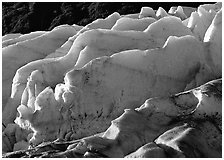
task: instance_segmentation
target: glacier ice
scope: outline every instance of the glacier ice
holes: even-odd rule
[[[58,138],[69,140],[79,139],[85,137],[75,150],[86,157],[93,155],[92,151],[88,151],[88,147],[93,147],[109,157],[167,157],[167,147],[173,148],[176,157],[184,157],[186,152],[191,156],[197,156],[190,150],[182,150],[180,142],[188,140],[187,144],[191,143],[190,139],[196,133],[202,135],[199,140],[192,143],[200,146],[203,142],[210,143],[209,147],[199,150],[208,157],[220,156],[219,131],[221,127],[221,79],[205,83],[211,80],[221,78],[222,74],[222,45],[222,15],[221,2],[211,5],[201,5],[197,9],[188,7],[172,7],[168,13],[160,7],[156,13],[151,7],[143,7],[139,13],[126,15],[121,15],[115,12],[104,19],[98,19],[85,26],[71,25],[62,25],[48,32],[40,31],[27,34],[14,34],[3,37],[3,91],[3,139],[4,152],[23,149],[27,149],[29,145],[34,146],[46,141],[52,141]],[[196,128],[183,125],[185,121],[190,124],[197,124]],[[173,136],[180,138],[168,140],[174,131],[178,133]],[[101,137],[92,135],[103,132]],[[197,120],[203,120],[202,124],[198,124]],[[211,138],[212,133],[218,138]],[[212,118],[212,123],[206,118]]]

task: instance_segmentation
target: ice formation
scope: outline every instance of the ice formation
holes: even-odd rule
[[[208,54],[206,58],[208,59],[208,63],[212,69],[213,73],[220,77],[222,74],[222,10],[219,10],[215,16],[211,24],[205,33],[204,42],[206,42],[206,47],[208,50]]]
[[[16,71],[18,69],[22,66],[30,62],[38,59],[42,59],[48,55],[49,54],[53,52],[63,44],[69,37],[74,35],[77,31],[71,26],[66,25],[62,26],[59,26],[52,30],[51,32],[43,34],[38,37],[25,41],[19,42],[9,46],[2,49],[2,56],[3,60],[2,65],[2,84],[4,92],[3,93],[3,103],[2,105],[4,110],[4,108],[7,100],[10,96],[10,90],[12,81]],[[18,55],[19,52],[19,57]]]
[[[158,18],[162,18],[170,15],[161,7],[159,7],[156,13],[156,15]]]
[[[134,157],[138,158],[149,157],[221,157],[220,135],[222,114],[221,109],[221,79],[207,82],[214,79],[221,78],[222,64],[222,36],[222,14],[221,3],[211,5],[201,5],[197,9],[188,7],[172,7],[168,13],[161,7],[156,11],[149,7],[143,7],[139,14],[121,15],[116,12],[104,19],[98,19],[85,26],[71,25],[62,25],[48,32],[39,31],[24,35],[14,34],[3,37],[3,105],[3,152],[7,152],[31,148],[43,142],[59,139],[69,140],[82,139],[77,143],[68,147],[66,151],[54,156],[62,157],[82,155],[86,157],[102,156],[111,157]],[[182,147],[185,142],[189,147]],[[93,135],[102,132],[101,136]],[[212,134],[217,137],[212,139]]]
[[[100,57],[90,62],[81,69],[74,69],[66,74],[65,79],[65,86],[61,85],[56,87],[56,91],[61,90],[57,100],[62,103],[57,103],[52,90],[47,88],[41,92],[43,87],[37,83],[34,88],[35,81],[30,80],[27,84],[27,95],[23,95],[22,99],[27,99],[22,101],[22,105],[17,108],[21,116],[16,120],[19,123],[24,120],[28,120],[33,130],[37,132],[34,136],[38,142],[30,140],[34,143],[38,143],[44,139],[54,138],[46,131],[52,132],[50,128],[53,128],[55,135],[60,135],[60,132],[67,132],[62,129],[59,130],[61,123],[67,122],[68,116],[75,120],[79,117],[83,117],[84,124],[90,117],[117,117],[126,108],[134,108],[144,102],[147,97],[164,96],[182,91],[191,80],[198,74],[203,63],[201,59],[203,52],[202,44],[192,36],[178,37],[169,37],[163,48],[143,51],[135,50],[120,52],[109,57]],[[88,133],[83,133],[82,126],[76,125],[71,127],[76,131],[75,138],[82,138],[78,136],[85,134],[88,136]],[[96,133],[103,131],[102,128],[96,129],[88,128]],[[61,105],[66,115],[66,116],[59,112]],[[46,121],[44,126],[34,125],[45,123],[42,121]],[[48,113],[56,113],[49,117]],[[63,106],[70,106],[69,110]],[[69,116],[67,111],[71,111]],[[57,122],[54,124],[51,122]],[[41,136],[37,136],[39,133]]]
[[[190,29],[183,25],[181,20],[178,18],[173,16],[170,16],[162,18],[148,26],[148,27],[144,32],[148,33],[149,35],[150,36],[155,38],[156,40],[157,38],[157,43],[159,43],[163,45],[169,36],[173,35],[176,36],[193,35],[193,34]]]
[[[139,15],[139,18],[149,17],[156,18],[156,15],[154,10],[150,7],[142,7]]]
[[[200,40],[204,40],[203,39],[205,35],[205,33],[210,25],[216,13],[215,11],[211,10],[210,12],[206,11],[203,7],[199,7],[197,12],[192,12],[191,17],[190,17],[188,22],[188,26],[193,32]]]
[[[70,154],[74,156],[81,154],[85,156],[85,152],[93,152],[92,157],[94,157],[94,151],[97,151],[98,155],[102,155],[105,157],[136,157],[140,158],[145,156],[149,158],[153,155],[158,158],[167,157],[179,158],[182,157],[221,157],[222,153],[221,140],[221,135],[220,126],[216,127],[217,123],[209,120],[212,117],[220,122],[221,106],[221,79],[219,80],[210,82],[195,89],[168,97],[148,99],[142,106],[134,110],[132,109],[126,109],[124,113],[118,118],[112,121],[111,126],[106,130],[102,136],[93,136],[85,138],[78,143],[68,147]],[[197,111],[199,102],[203,100],[196,96],[194,92],[199,92],[204,95],[208,95],[203,97],[212,103],[215,98],[218,103],[213,103],[213,105],[219,109],[218,113],[213,116],[210,114],[204,115],[204,118],[198,115]],[[139,150],[145,150],[146,146],[143,148],[138,148],[147,143],[149,148],[147,152],[145,151],[140,152]],[[203,108],[204,113],[211,112],[207,108]],[[66,151],[62,153],[58,155],[66,155]],[[213,98],[209,98],[210,95]],[[212,110],[216,112],[216,109]]]
[[[181,18],[181,20],[185,20],[187,17],[185,13],[184,12],[183,8],[180,6],[178,6],[176,10],[173,12],[171,13],[174,15]]]
[[[112,28],[111,30],[116,30],[121,31],[130,30],[143,31],[152,23],[156,21],[154,18],[150,18],[146,17],[148,18],[134,19],[125,17],[121,17],[123,18],[120,18]]]
[[[22,35],[23,34],[17,33],[13,33],[15,34],[7,34],[2,37],[2,42],[12,39],[18,38],[18,37]]]
[[[70,48],[67,54],[63,57],[55,59],[47,59],[31,62],[17,70],[13,80],[11,98],[8,102],[8,107],[2,112],[6,115],[11,115],[3,118],[3,122],[7,124],[11,122],[15,119],[16,109],[18,106],[29,75],[35,70],[39,70],[42,74],[44,81],[39,83],[45,86],[49,86],[53,87],[58,83],[62,82],[65,73],[74,66],[76,68],[80,68],[93,59],[102,56],[109,56],[117,52],[120,52],[125,50],[138,49],[144,50],[163,46],[166,40],[170,36],[177,36],[192,35],[191,31],[185,26],[181,22],[179,19],[171,16],[167,18],[162,19],[150,25],[144,32],[134,31],[119,31],[100,29],[96,29],[88,30],[80,34],[73,36],[70,40],[74,40],[72,46],[69,46]],[[166,31],[164,29],[166,25]]]
[[[20,36],[12,39],[6,40],[2,42],[2,47],[6,47],[13,44],[24,41],[32,39],[42,35],[43,34],[47,32],[44,31],[35,31],[37,32],[33,32],[23,35]]]

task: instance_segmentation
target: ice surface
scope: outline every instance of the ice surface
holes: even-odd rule
[[[120,18],[112,28],[111,30],[116,30],[120,31],[131,30],[142,31],[146,29],[150,24],[156,21],[157,20],[153,18],[149,18],[135,19],[124,17],[122,18]]]
[[[142,7],[139,15],[139,18],[147,17],[151,17],[155,18],[156,16],[155,11],[150,7]]]
[[[2,42],[4,42],[4,41],[12,39],[17,38],[23,34],[17,33],[13,33],[11,34],[7,34],[2,37]]]
[[[45,33],[47,32],[45,31],[35,31],[37,32],[33,32],[23,35],[20,36],[15,38],[3,41],[2,46],[2,47],[6,47],[13,44],[27,40],[32,39],[36,37],[40,36]]]
[[[222,73],[222,9],[219,11],[218,11],[213,20],[211,24],[205,33],[204,42],[206,42],[207,53],[206,57],[208,65],[212,68],[213,73],[218,77],[221,77]]]
[[[6,102],[10,95],[10,86],[12,82],[13,76],[14,76],[17,69],[26,64],[30,62],[35,60],[42,59],[54,51],[62,45],[69,37],[73,36],[76,32],[76,31],[73,27],[66,25],[65,26],[61,26],[54,29],[50,32],[44,34],[36,38],[29,40],[20,42],[13,45],[11,45],[2,49],[2,60],[3,58],[2,67],[2,80],[4,93],[3,94],[3,103],[2,105],[4,110],[6,103]]]
[[[158,40],[157,41],[157,42],[163,45],[169,36],[180,36],[189,35],[193,35],[193,34],[189,28],[183,25],[181,20],[178,18],[173,16],[170,16],[162,18],[155,22],[150,25],[149,26],[144,32],[148,33],[150,36]]]

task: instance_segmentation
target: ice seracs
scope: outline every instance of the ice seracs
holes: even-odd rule
[[[212,71],[218,78],[221,77],[222,73],[222,9],[216,13],[216,14],[211,24],[207,30],[205,34],[204,41],[206,46],[207,52],[206,58],[207,60],[207,64],[211,67]]]
[[[218,12],[222,7],[222,2],[218,2],[214,4],[207,4],[199,5],[208,11],[213,10],[216,12]]]
[[[48,55],[49,54],[53,52],[58,48],[65,42],[66,42],[69,37],[75,35],[76,31],[73,27],[67,25],[63,26],[57,27],[50,32],[48,32],[37,37],[29,40],[27,41],[23,41],[9,46],[2,49],[2,60],[3,58],[2,67],[3,65],[2,71],[2,75],[3,79],[2,80],[4,93],[3,91],[3,101],[2,105],[4,110],[7,100],[10,96],[10,91],[12,80],[15,74],[16,70],[20,68],[22,66],[30,62],[35,60],[42,59]]]
[[[190,17],[188,23],[188,28],[190,28],[195,35],[195,36],[199,38],[199,40],[203,41],[205,34],[205,33],[212,22],[213,19],[216,13],[214,12],[210,12],[206,11],[203,7],[198,7],[198,11],[197,12],[193,12]]]
[[[82,33],[78,33],[62,46],[61,49],[69,50],[65,56],[54,59],[45,59],[32,62],[18,69],[14,78],[12,88],[11,98],[8,106],[4,113],[11,114],[16,112],[16,108],[20,102],[20,98],[25,87],[28,77],[34,70],[38,70],[42,73],[44,78],[44,82],[46,86],[54,86],[58,83],[62,82],[65,73],[74,66],[76,68],[80,68],[93,59],[98,57],[105,56],[109,56],[117,52],[120,52],[125,50],[136,49],[144,50],[163,46],[167,38],[172,35],[179,36],[188,35],[192,34],[190,30],[185,26],[181,23],[180,19],[173,17],[166,17],[150,25],[144,32],[132,31],[119,31],[100,29],[96,29],[88,30]],[[10,117],[5,117],[3,121],[7,124],[14,120]]]
[[[25,35],[13,35],[4,37],[4,44],[11,44],[4,48],[3,59],[3,105],[10,91],[11,83],[9,75],[14,76],[11,91],[11,95],[6,106],[3,111],[3,151],[6,152],[33,147],[43,142],[52,141],[58,138],[68,141],[83,138],[65,150],[57,156],[67,157],[69,155],[87,157],[156,157],[221,157],[221,132],[222,128],[221,117],[221,79],[205,83],[211,80],[221,77],[222,66],[221,61],[222,24],[221,20],[222,14],[221,3],[209,5],[202,5],[197,9],[178,6],[167,12],[160,7],[157,11],[157,16],[152,8],[143,7],[140,13],[125,15],[114,13],[104,19],[99,19],[85,26],[70,25],[62,25],[49,32],[38,32]],[[24,58],[17,56],[19,51]],[[184,144],[191,147],[183,147]]]
[[[55,90],[61,93],[56,93],[58,101],[53,98],[52,101],[48,101],[45,105],[50,106],[57,110],[58,114],[60,115],[59,109],[56,109],[56,106],[61,106],[68,117],[75,120],[74,124],[71,119],[68,126],[66,120],[62,120],[56,124],[66,123],[67,128],[60,129],[60,132],[67,132],[65,130],[76,130],[76,132],[82,131],[82,127],[76,120],[81,120],[82,124],[87,122],[91,124],[87,118],[91,117],[95,119],[108,117],[101,125],[101,128],[95,129],[95,130],[89,127],[89,131],[85,135],[87,136],[89,132],[92,134],[103,131],[102,128],[105,128],[110,121],[110,117],[117,117],[126,108],[134,108],[144,102],[146,98],[158,96],[163,96],[182,91],[186,86],[200,71],[200,67],[203,63],[201,57],[203,54],[203,47],[201,43],[192,36],[184,36],[182,37],[169,37],[163,48],[143,51],[139,50],[133,50],[120,52],[109,57],[106,56],[95,59],[86,64],[82,69],[74,69],[66,74],[65,79],[65,89],[63,85]],[[39,95],[35,93],[35,89],[39,88],[37,83],[35,87],[28,84],[28,91],[26,96],[31,100],[33,96],[32,104],[36,107],[39,106],[46,100],[41,100],[37,101],[37,99],[45,99],[49,93],[48,89],[43,90]],[[20,115],[19,119],[23,119],[28,120],[35,131],[37,130],[39,135],[46,138],[47,134],[45,128],[36,129],[34,124],[45,119],[43,112],[39,113],[42,119],[37,118],[34,122],[25,118],[27,113],[29,113],[19,107]],[[40,142],[45,139],[35,136],[35,141]],[[56,119],[47,118],[46,121],[49,124]],[[74,137],[79,138],[80,134],[74,133]],[[58,131],[55,130],[55,135],[59,135]],[[28,103],[23,105],[30,105]],[[53,96],[52,90],[51,95]]]
[[[181,20],[183,20],[187,18],[187,17],[184,12],[183,8],[180,6],[178,6],[176,10],[173,12],[171,13],[174,15],[181,18]],[[169,12],[168,11],[168,13],[169,13]]]
[[[156,17],[158,18],[162,18],[168,16],[170,15],[161,7],[159,7],[156,13]]]
[[[179,7],[173,6],[175,7],[171,7],[168,12],[168,14],[174,15],[180,18],[183,17],[181,18],[185,18],[181,20],[183,20],[190,17],[191,13],[197,10],[196,9],[196,8],[184,6],[177,6]]]
[[[139,18],[149,17],[156,18],[156,15],[154,10],[150,7],[142,7],[139,15]]]

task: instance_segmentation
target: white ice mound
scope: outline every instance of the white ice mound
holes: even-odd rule
[[[123,17],[119,19],[112,28],[111,30],[115,30],[122,31],[128,30],[143,31],[152,23],[156,21],[156,19],[152,18],[150,18],[146,17],[148,18],[135,19],[124,17]]]
[[[149,17],[156,18],[156,15],[154,10],[150,7],[142,7],[139,15],[139,18]]]
[[[73,24],[75,25],[73,25],[78,32],[78,33],[74,35],[75,36],[69,38],[67,42],[65,43],[53,53],[47,56],[46,58],[53,58],[65,56],[69,51],[74,41],[80,34],[85,32],[86,31],[93,29],[111,29],[116,22],[120,17],[119,13],[115,12],[104,19],[98,19],[89,24],[84,27]]]
[[[162,18],[155,22],[150,25],[149,26],[144,32],[148,33],[149,35],[150,36],[155,38],[156,40],[157,38],[157,42],[161,44],[164,44],[168,37],[172,35],[175,36],[193,35],[193,34],[190,29],[183,25],[181,20],[178,18],[173,16],[170,16]]]
[[[20,33],[10,33],[12,34],[7,34],[3,36],[2,37],[2,42],[3,42],[8,40],[17,38],[23,34]]]
[[[182,37],[170,37],[167,41],[163,48],[143,51],[139,50],[133,50],[121,52],[108,57],[104,56],[93,60],[80,69],[75,69],[67,73],[65,77],[65,86],[61,85],[55,88],[55,99],[52,90],[48,89],[43,90],[39,95],[35,93],[40,91],[35,91],[41,84],[30,85],[32,81],[27,86],[27,93],[22,96],[29,97],[26,101],[23,101],[23,105],[33,108],[43,110],[43,108],[38,106],[46,106],[58,111],[53,117],[44,112],[38,112],[40,118],[33,116],[26,116],[29,112],[20,107],[18,109],[20,112],[20,117],[15,121],[23,127],[24,119],[29,121],[35,134],[31,140],[32,143],[37,144],[44,140],[52,139],[51,134],[48,134],[47,126],[57,119],[61,119],[57,127],[53,124],[56,133],[52,135],[64,135],[71,130],[76,130],[73,134],[73,138],[78,138],[99,132],[106,128],[110,119],[119,116],[125,108],[134,108],[144,102],[146,98],[157,96],[164,96],[182,91],[186,86],[198,74],[203,63],[201,57],[203,54],[203,45],[196,39],[192,36],[186,36]],[[88,133],[82,124],[87,123],[94,123],[94,125],[89,125]],[[35,126],[35,124],[41,125],[42,121],[46,122],[44,126]],[[99,117],[103,121],[95,122]],[[83,123],[75,123],[81,120]],[[99,126],[99,122],[101,127],[96,128],[96,125]],[[89,120],[90,117],[96,120]],[[27,99],[23,97],[21,99]],[[61,122],[62,124],[60,129]]]
[[[111,29],[119,18],[120,18],[120,14],[116,12],[114,12],[114,13],[108,16],[107,18],[103,19],[98,19],[87,25],[86,27],[92,29],[99,29],[97,28],[106,29]]]
[[[170,15],[161,7],[159,7],[156,13],[156,17],[161,18],[168,16]]]
[[[77,60],[75,67],[80,68],[82,67],[91,60],[98,57],[105,56],[109,56],[117,52],[133,49],[139,49],[143,50],[153,48],[160,47],[164,44],[157,43],[157,40],[147,34],[143,32],[131,31],[119,31],[105,30],[99,29],[97,30],[93,30],[87,31],[81,35],[74,41],[73,45],[68,53],[68,55],[72,55],[73,56],[75,61]],[[112,45],[109,44],[114,44]]]
[[[89,24],[88,24],[79,31],[79,33],[82,33],[88,30],[95,29],[111,29],[119,18],[121,18],[120,14],[116,12],[114,12],[114,13],[110,15],[104,19],[98,19]]]
[[[33,32],[23,35],[20,36],[15,38],[3,41],[2,46],[2,47],[6,47],[13,44],[27,40],[32,39],[36,37],[40,36],[45,33],[47,32],[43,31],[35,31],[37,32]]]

